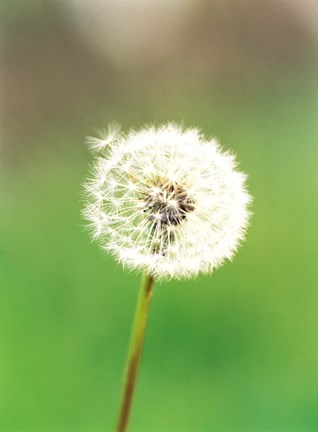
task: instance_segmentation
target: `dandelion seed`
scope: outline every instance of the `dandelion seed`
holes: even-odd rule
[[[103,149],[111,143],[115,141],[120,132],[121,127],[117,124],[113,123],[108,126],[108,130],[107,131],[103,130],[100,131],[100,136],[99,138],[93,137],[88,137],[87,140],[90,148],[93,150],[99,151]]]
[[[150,127],[124,134],[119,132],[119,127],[109,129],[108,133],[99,139],[90,139],[90,146],[100,151],[95,164],[92,177],[87,183],[86,188],[89,199],[84,215],[90,223],[93,238],[98,239],[103,248],[111,252],[117,259],[130,268],[142,269],[158,278],[170,277],[181,278],[193,277],[200,273],[210,273],[227,259],[231,259],[244,237],[249,217],[248,206],[251,200],[245,186],[246,177],[244,173],[237,171],[234,156],[222,151],[216,140],[206,140],[197,129],[183,129],[171,123],[157,128]]]

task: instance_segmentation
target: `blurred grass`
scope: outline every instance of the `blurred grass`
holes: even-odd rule
[[[201,277],[194,281],[164,283],[156,286],[147,340],[131,425],[131,431],[290,430],[315,431],[318,427],[317,314],[317,199],[317,144],[316,108],[313,93],[296,108],[294,104],[277,106],[277,97],[267,109],[238,115],[226,111],[216,133],[226,148],[231,147],[238,155],[242,168],[250,174],[250,190],[255,197],[254,214],[247,241],[232,264],[228,263],[210,277]],[[90,243],[81,218],[81,185],[87,174],[87,156],[84,144],[64,141],[61,135],[61,154],[49,150],[49,145],[17,173],[6,172],[3,178],[1,253],[1,378],[0,431],[29,430],[44,431],[71,430],[111,430],[117,407],[123,368],[139,278],[123,271],[109,257],[103,258],[96,245]],[[205,130],[213,130],[213,120],[198,124]]]
[[[33,134],[23,141],[24,126],[17,133],[13,148],[3,145],[1,174],[0,275],[0,431],[112,431],[118,406],[124,362],[139,282],[139,275],[128,273],[91,243],[80,215],[82,204],[82,184],[87,175],[90,159],[83,138],[116,118],[125,128],[155,121],[174,120],[201,127],[206,134],[216,136],[225,148],[231,148],[237,155],[241,168],[249,174],[249,188],[254,197],[253,216],[247,239],[232,263],[228,263],[211,276],[185,282],[173,282],[156,284],[141,371],[131,422],[131,431],[175,432],[198,431],[318,431],[318,346],[317,342],[318,322],[317,310],[318,176],[317,172],[318,106],[317,65],[302,63],[299,68],[278,70],[247,83],[246,92],[233,80],[226,79],[220,88],[214,82],[200,86],[201,81],[175,80],[174,85],[164,83],[157,89],[143,87],[144,76],[134,76],[111,93],[114,99],[89,105],[86,111],[83,103],[76,117],[66,116],[63,110],[52,119],[49,115]],[[233,87],[225,89],[230,80]]]

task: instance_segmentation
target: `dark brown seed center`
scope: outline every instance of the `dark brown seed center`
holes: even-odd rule
[[[180,184],[158,181],[143,195],[144,205],[144,212],[148,214],[149,220],[154,221],[156,225],[167,226],[176,226],[186,219],[188,213],[195,209],[195,201],[190,197],[185,189]]]

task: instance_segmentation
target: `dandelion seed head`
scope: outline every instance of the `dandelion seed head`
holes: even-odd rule
[[[86,184],[88,202],[84,210],[84,216],[88,221],[94,239],[98,239],[103,248],[109,251],[126,266],[135,269],[144,269],[158,278],[170,277],[181,278],[193,277],[200,273],[210,273],[227,259],[231,260],[244,236],[248,224],[249,214],[248,208],[251,198],[245,187],[246,175],[237,170],[234,156],[227,152],[223,152],[216,140],[206,140],[197,129],[183,129],[174,124],[167,124],[157,128],[150,127],[124,134],[117,129],[110,140],[110,132],[103,142],[95,145],[99,152],[94,165],[91,179]]]

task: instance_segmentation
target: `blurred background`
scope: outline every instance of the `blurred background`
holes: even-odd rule
[[[1,0],[0,57],[1,136],[0,151],[0,432],[112,431],[116,416],[128,342],[140,276],[127,273],[90,241],[80,214],[83,205],[82,186],[92,160],[84,139],[115,120],[126,129],[146,124],[173,121],[201,128],[207,136],[217,137],[225,149],[232,149],[249,177],[249,191],[255,197],[252,222],[246,241],[233,261],[209,276],[190,281],[156,284],[141,370],[129,429],[136,432],[255,431],[318,431],[318,224],[318,143],[318,2],[307,0]]]

